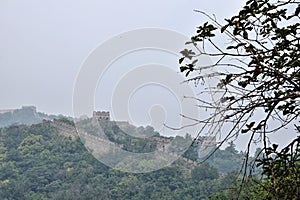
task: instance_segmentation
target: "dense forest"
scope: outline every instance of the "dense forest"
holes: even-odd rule
[[[223,150],[219,150],[206,162],[190,169],[180,165],[180,162],[160,170],[149,173],[134,174],[126,173],[109,168],[94,158],[89,151],[86,150],[79,137],[67,137],[61,134],[57,128],[50,124],[44,123],[29,125],[15,125],[7,127],[1,129],[0,156],[0,195],[1,199],[209,199],[219,198],[226,199],[231,199],[235,194],[235,190],[228,190],[228,188],[235,188],[234,182],[237,183],[238,179],[236,171],[241,167],[242,159],[244,155],[236,150],[233,143]],[[190,159],[195,159],[195,152],[192,147],[183,155]],[[113,130],[109,130],[109,134],[113,134]],[[143,132],[147,129],[138,128]],[[66,118],[61,120],[66,122]]]

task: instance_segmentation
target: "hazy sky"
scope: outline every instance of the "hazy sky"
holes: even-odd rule
[[[1,93],[0,104],[0,109],[17,108],[23,105],[36,105],[41,112],[72,115],[72,95],[74,84],[82,62],[95,47],[116,34],[134,29],[148,27],[156,27],[170,29],[180,32],[189,36],[193,34],[196,26],[204,22],[205,18],[192,10],[199,9],[215,15],[221,20],[237,12],[242,5],[243,1],[213,0],[208,1],[183,0],[119,1],[113,0],[107,1],[59,0],[27,0],[23,1],[11,0],[0,0],[0,89]]]

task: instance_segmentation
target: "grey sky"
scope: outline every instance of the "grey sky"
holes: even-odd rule
[[[41,112],[72,115],[72,93],[75,80],[83,61],[96,46],[111,37],[122,32],[145,27],[155,27],[171,29],[180,32],[189,36],[194,33],[196,26],[203,22],[204,17],[194,12],[193,8],[216,14],[218,19],[222,19],[237,12],[242,5],[242,1],[215,0],[205,1],[162,0],[140,1],[96,1],[44,0],[28,0],[24,1],[10,0],[0,0],[0,7],[0,89],[1,93],[0,104],[0,109],[17,108],[23,105],[36,105]]]

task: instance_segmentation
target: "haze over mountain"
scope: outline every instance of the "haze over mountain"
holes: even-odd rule
[[[21,108],[17,109],[0,110],[0,128],[12,125],[21,125],[19,124],[29,125],[41,123],[44,119],[49,120],[56,119],[62,117],[62,115],[50,115],[40,112],[38,112],[35,106],[22,106]]]

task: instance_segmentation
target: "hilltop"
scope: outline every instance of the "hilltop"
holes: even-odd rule
[[[77,130],[72,118],[59,115],[50,115],[43,113],[37,111],[36,107],[32,106],[23,106],[21,109],[5,110],[0,111],[0,128],[19,125],[28,125],[41,124],[54,128],[58,134],[68,138],[76,139],[78,136],[91,153],[97,154],[93,150],[98,150],[102,148],[101,153],[108,150],[113,146],[128,152],[137,153],[144,153],[157,151],[163,154],[166,152],[166,156],[173,156],[176,161],[172,165],[179,165],[185,169],[192,170],[201,160],[206,159],[199,156],[203,146],[209,146],[213,150],[216,146],[215,138],[207,137],[200,137],[195,141],[190,135],[171,137],[166,137],[161,135],[150,126],[142,127],[137,127],[124,121],[112,121],[109,112],[99,111],[93,112],[92,118],[84,118],[76,120]],[[222,173],[227,173],[239,168],[243,162],[244,154],[238,152],[235,148],[234,144],[230,144],[225,150],[217,150],[215,154],[209,158],[207,162],[218,169]],[[79,134],[77,129],[80,124],[86,126],[87,130],[83,130],[88,134]],[[104,132],[99,131],[97,125],[99,122],[104,129]],[[129,168],[133,166],[128,165],[129,160],[125,166]],[[179,149],[183,147],[186,149]],[[226,156],[226,160],[223,159]]]
[[[10,109],[0,110],[0,128],[2,127],[6,127],[12,125],[21,125],[21,124],[25,125],[29,125],[41,123],[44,119],[50,120],[57,119],[62,117],[62,115],[56,116],[58,115],[48,115],[44,113],[40,112],[38,112],[36,107],[34,106],[22,106],[21,108],[15,109]]]

